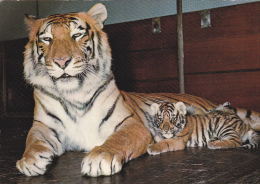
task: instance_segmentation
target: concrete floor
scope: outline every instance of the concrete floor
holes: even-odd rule
[[[45,175],[36,177],[27,177],[21,174],[16,170],[15,165],[16,161],[21,158],[24,150],[25,140],[31,122],[27,120],[21,120],[9,119],[1,123],[0,146],[0,182],[5,184],[14,183],[24,184],[29,183],[64,183],[88,183],[92,184],[105,183],[121,184],[124,183],[128,184],[137,183],[151,184],[156,183],[164,184],[173,183],[240,183],[260,184],[260,149],[248,151],[240,150],[210,150],[206,148],[189,148],[183,151],[170,152],[155,156],[150,156],[146,154],[125,164],[121,172],[113,176],[93,178],[82,176],[80,172],[81,161],[85,153],[81,152],[68,152],[63,155],[54,162]]]

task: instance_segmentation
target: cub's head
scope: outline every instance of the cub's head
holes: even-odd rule
[[[176,133],[182,131],[186,124],[186,120],[185,118],[186,112],[187,114],[185,103],[181,102],[174,103],[165,102],[161,104],[153,103],[151,106],[151,111],[152,113],[155,117],[155,121],[158,129],[161,134],[164,138],[170,138],[174,137]]]
[[[26,16],[25,21],[30,32],[29,41],[26,47],[25,55],[24,68],[25,77],[30,83],[36,87],[56,89],[60,91],[75,91],[82,87],[84,82],[89,85],[92,83],[90,81],[96,80],[95,84],[100,82],[100,80],[106,80],[107,77],[111,75],[111,53],[106,34],[102,30],[103,24],[107,17],[107,11],[104,5],[99,3],[94,6],[87,12],[62,14],[52,15],[46,18],[38,19],[32,16]]]

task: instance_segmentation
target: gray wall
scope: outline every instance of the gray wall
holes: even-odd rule
[[[111,24],[118,23],[163,16],[176,14],[176,0],[130,0],[126,1],[122,0],[114,0],[112,1],[39,1],[38,5],[39,13],[39,17],[45,17],[51,14],[64,13],[71,12],[88,11],[95,3],[101,2],[107,6],[108,12],[108,18],[105,24]],[[0,3],[0,41],[9,40],[27,37],[27,32],[25,28],[23,19],[25,13],[35,15],[37,14],[37,3],[34,1],[16,2],[4,1]],[[198,10],[210,9],[224,6],[228,6],[238,4],[260,1],[260,0],[183,0],[183,12],[200,11]]]

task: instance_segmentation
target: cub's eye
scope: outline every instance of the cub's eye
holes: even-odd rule
[[[48,37],[41,38],[45,41],[50,42],[51,42],[52,38]]]
[[[75,34],[71,37],[74,39],[78,38],[78,37],[82,36],[82,33],[79,33]]]
[[[173,121],[176,121],[176,116],[174,116],[170,119]]]
[[[158,117],[158,121],[161,122],[164,120],[160,117]]]

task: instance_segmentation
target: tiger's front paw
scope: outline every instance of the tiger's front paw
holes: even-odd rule
[[[102,151],[99,147],[95,147],[95,148],[88,153],[87,153],[82,162],[81,173],[84,175],[95,177],[103,175],[111,175],[119,172],[122,168],[122,159],[117,155],[110,153],[107,151]]]
[[[51,151],[46,149],[44,152],[37,152],[34,150],[29,151],[31,152],[25,152],[25,153],[20,161],[19,159],[16,164],[17,169],[23,174],[27,175],[28,176],[33,176],[42,175],[46,172],[47,168],[47,164],[48,166],[52,161],[54,155],[53,154]]]

